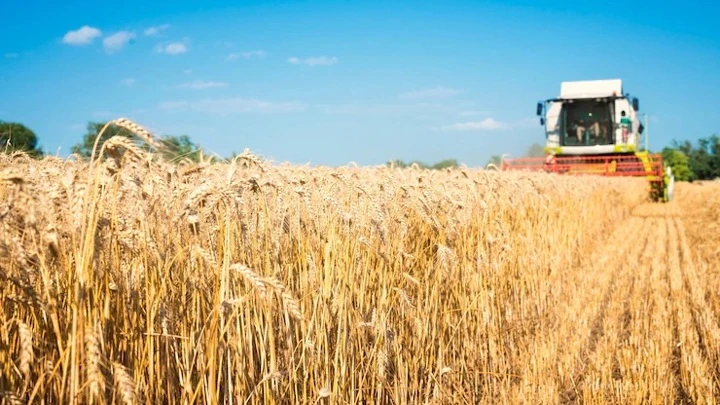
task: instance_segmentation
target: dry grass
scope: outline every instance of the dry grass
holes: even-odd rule
[[[707,228],[679,215],[703,203],[696,200],[700,186],[677,185],[677,203],[665,205],[643,204],[646,192],[643,180],[562,177],[463,170],[433,172],[414,169],[340,167],[336,169],[273,165],[247,153],[228,163],[170,165],[116,138],[103,146],[109,159],[96,165],[50,158],[37,162],[20,155],[0,157],[0,289],[3,311],[0,323],[0,394],[7,402],[29,403],[150,404],[341,403],[555,403],[564,401],[635,403],[665,403],[677,398],[709,403],[718,396],[718,321],[720,301],[712,292],[720,288],[720,276],[709,264],[708,236],[695,231]],[[704,222],[719,211],[703,210]]]

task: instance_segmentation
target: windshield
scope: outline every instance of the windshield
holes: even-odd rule
[[[561,116],[561,145],[566,146],[584,146],[605,145],[614,144],[614,136],[611,106],[612,102],[592,99],[590,100],[569,100],[563,104]]]

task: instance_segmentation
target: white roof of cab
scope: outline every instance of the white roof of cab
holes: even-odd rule
[[[570,81],[561,83],[560,98],[564,99],[577,98],[584,98],[607,97],[615,95],[618,96],[623,96],[622,87],[622,79],[611,79],[609,80]]]

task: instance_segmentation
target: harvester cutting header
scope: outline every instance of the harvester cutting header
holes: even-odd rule
[[[545,158],[525,158],[503,159],[502,170],[538,170],[564,174],[644,177],[649,181],[651,198],[668,202],[672,198],[673,178],[670,168],[664,166],[661,154],[651,154],[646,150],[641,150],[640,141],[644,128],[638,117],[639,99],[623,93],[622,79],[607,80],[561,82],[560,97],[537,103],[536,113],[540,118],[540,125],[544,126],[546,135]]]

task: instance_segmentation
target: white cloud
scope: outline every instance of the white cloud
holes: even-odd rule
[[[242,58],[245,59],[257,58],[261,58],[265,56],[265,52],[261,50],[255,50],[251,51],[234,53],[230,53],[227,57],[226,60],[234,60]]]
[[[122,80],[121,80],[119,84],[122,86],[130,87],[131,86],[135,84],[136,80],[133,78],[126,78]]]
[[[74,31],[70,31],[65,34],[62,41],[63,43],[71,45],[87,45],[93,42],[94,39],[101,36],[103,34],[99,29],[86,25]]]
[[[187,48],[185,44],[183,43],[172,43],[168,45],[167,45],[165,49],[165,53],[172,55],[180,54],[185,53],[187,52]]]
[[[225,82],[215,82],[211,81],[195,80],[195,81],[187,83],[182,84],[178,86],[179,88],[200,89],[216,88],[221,87],[225,87],[229,84]]]
[[[411,91],[400,95],[400,98],[405,99],[411,99],[434,98],[447,98],[459,94],[463,92],[462,90],[455,89],[443,86],[437,86],[433,88]]]
[[[160,45],[156,46],[156,51],[161,53],[165,53],[169,55],[175,55],[182,54],[187,52],[187,46],[182,42],[176,42],[165,45],[166,46]]]
[[[310,66],[329,65],[333,65],[339,62],[338,58],[336,57],[318,56],[320,57],[310,57],[305,59],[301,59],[296,57],[292,57],[288,58],[288,62],[292,64],[304,64]]]
[[[496,120],[492,118],[487,118],[480,121],[475,121],[458,123],[442,127],[441,128],[442,131],[473,131],[496,130],[506,129],[510,127],[510,125],[506,123]]]
[[[107,52],[111,53],[119,51],[127,45],[130,41],[136,37],[136,34],[128,31],[120,31],[103,39],[103,46]]]
[[[144,30],[144,35],[147,36],[154,36],[163,31],[167,30],[170,26],[169,24],[162,24],[164,25],[150,27]]]
[[[206,99],[192,102],[184,101],[171,101],[161,103],[159,107],[164,110],[192,110],[202,112],[212,113],[220,115],[228,115],[240,113],[277,113],[305,111],[306,105],[296,102],[280,102],[268,101],[248,98],[234,97],[232,98]]]

